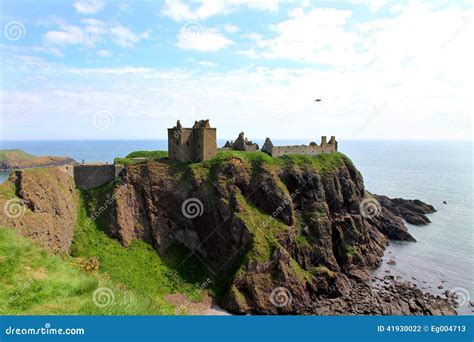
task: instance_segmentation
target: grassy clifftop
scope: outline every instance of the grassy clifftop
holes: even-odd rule
[[[18,149],[13,149],[11,150],[0,150],[0,162],[9,161],[20,161],[29,160],[33,158],[34,158],[34,156],[23,151]]]
[[[340,153],[323,154],[315,156],[297,155],[286,155],[281,157],[275,158],[261,151],[255,151],[249,152],[229,150],[227,151],[219,151],[216,156],[202,163],[194,163],[195,167],[201,167],[208,168],[219,165],[231,159],[236,158],[253,164],[281,166],[287,165],[304,166],[314,167],[315,169],[323,171],[339,167],[344,165],[344,160],[351,162],[344,154]],[[151,161],[158,161],[165,162],[168,155],[166,151],[136,151],[129,154],[124,158],[116,158],[115,163],[126,165],[144,163]],[[185,166],[192,163],[181,163]]]

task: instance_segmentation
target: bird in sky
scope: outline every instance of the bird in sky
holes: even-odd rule
[[[318,98],[313,101],[317,102],[319,102],[323,101],[319,98]]]

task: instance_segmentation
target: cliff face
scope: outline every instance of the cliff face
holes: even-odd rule
[[[115,188],[110,230],[126,247],[134,238],[151,242],[160,254],[165,252],[172,242],[179,242],[200,259],[219,283],[223,284],[223,292],[219,296],[219,304],[233,313],[275,314],[279,313],[346,314],[454,314],[446,300],[437,299],[414,288],[408,284],[394,284],[389,288],[372,289],[367,282],[371,271],[379,264],[388,239],[414,240],[407,230],[402,219],[390,207],[380,206],[374,197],[366,195],[361,175],[347,158],[338,153],[314,158],[283,158],[278,160],[265,157],[245,158],[232,157],[189,166],[157,162],[129,166],[123,171],[121,184]]]
[[[39,245],[54,253],[68,253],[71,244],[77,213],[77,205],[78,201],[73,178],[64,168],[54,167],[53,168],[21,171],[15,171],[0,189],[0,206],[3,210],[0,216],[0,226],[16,228],[23,236],[30,238]]]

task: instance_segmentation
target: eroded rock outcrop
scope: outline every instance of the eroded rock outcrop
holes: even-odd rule
[[[2,192],[0,198],[0,206],[3,210],[0,214],[0,226],[14,228],[22,235],[30,238],[39,245],[54,253],[68,253],[71,245],[77,214],[77,205],[78,201],[73,178],[64,167],[53,167],[49,169],[17,171],[12,173],[6,183],[2,185]]]
[[[395,215],[403,218],[407,222],[414,225],[425,225],[431,222],[426,215],[432,213],[436,212],[435,208],[431,205],[430,205],[419,200],[410,200],[398,198],[390,199],[389,197],[381,195],[373,195],[379,201],[382,206],[391,212]]]

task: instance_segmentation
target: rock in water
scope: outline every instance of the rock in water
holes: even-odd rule
[[[390,199],[389,197],[381,195],[373,195],[379,202],[383,208],[385,208],[395,215],[404,219],[408,223],[415,225],[425,225],[431,222],[425,214],[428,214],[436,212],[435,208],[431,205],[416,199],[414,200],[409,200],[398,198]]]

